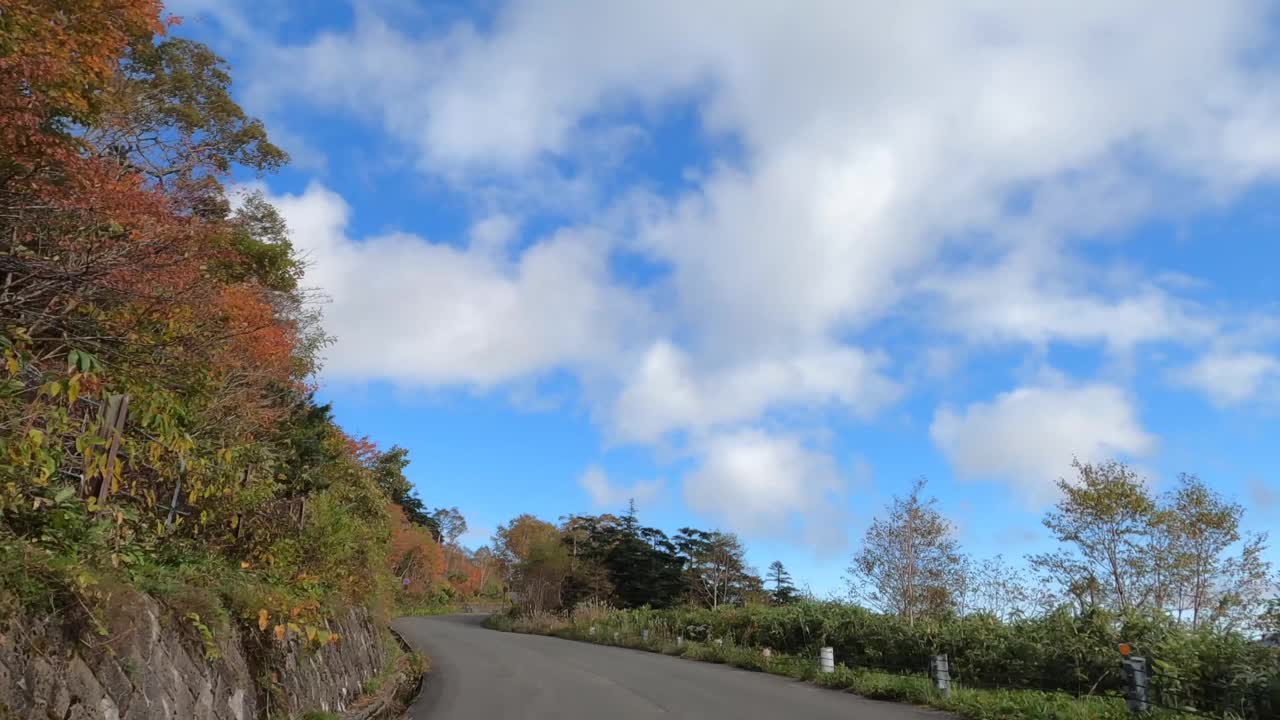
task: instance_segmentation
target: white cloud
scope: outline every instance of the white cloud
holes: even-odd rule
[[[1173,373],[1173,378],[1176,383],[1204,392],[1218,406],[1231,406],[1258,399],[1276,390],[1280,381],[1280,359],[1268,354],[1252,351],[1235,351],[1223,349],[1215,349],[1202,356],[1194,363]]]
[[[672,266],[671,285],[682,324],[698,337],[690,352],[731,356],[806,346],[878,319],[916,292],[941,290],[941,323],[980,339],[1026,342],[1105,340],[1117,347],[1202,334],[1204,327],[1160,290],[1144,286],[1100,296],[1086,284],[1061,278],[1045,293],[1037,283],[1069,255],[1043,252],[1029,269],[1022,254],[1004,258],[1005,247],[1106,230],[1152,211],[1166,175],[1223,192],[1274,171],[1280,162],[1280,108],[1271,73],[1247,59],[1260,40],[1259,4],[1073,3],[1045,7],[1010,1],[945,5],[819,4],[802,11],[742,3],[514,2],[505,5],[488,32],[461,23],[442,36],[415,39],[367,12],[358,15],[354,31],[279,52],[273,97],[298,94],[374,117],[420,153],[424,169],[447,176],[523,174],[553,158],[572,158],[635,121],[624,111],[697,99],[705,127],[741,140],[742,165],[713,168],[695,190],[656,213],[640,230],[639,247]],[[911,278],[932,266],[945,246],[978,247],[984,266],[919,289]],[[1010,211],[1006,200],[1015,189],[1031,196],[1029,213]]]
[[[796,533],[797,525],[802,526],[804,534],[812,538],[829,536],[834,528],[823,525],[832,519],[833,498],[843,492],[845,485],[830,456],[807,447],[793,436],[770,434],[753,428],[712,436],[702,448],[702,463],[684,478],[684,496],[691,509],[722,520],[732,530],[756,536],[783,536]]]
[[[768,4],[517,0],[504,4],[484,29],[462,21],[437,34],[414,36],[368,9],[358,10],[352,31],[323,33],[303,45],[267,49],[254,96],[283,103],[298,97],[368,117],[417,152],[424,171],[455,180],[497,179],[543,187],[548,168],[566,159],[589,177],[626,150],[608,138],[630,133],[674,103],[694,102],[704,129],[736,139],[739,162],[711,165],[685,195],[652,202],[635,225],[634,247],[671,268],[663,287],[680,345],[702,373],[796,360],[787,354],[812,352],[924,299],[931,309],[922,319],[974,340],[1022,343],[1103,342],[1120,351],[1148,341],[1198,342],[1216,328],[1193,307],[1152,283],[1099,287],[1071,239],[1114,230],[1160,210],[1159,202],[1218,198],[1280,167],[1280,98],[1272,69],[1251,59],[1266,41],[1263,5],[1245,0],[1207,4],[1147,2],[1028,3],[1006,0],[971,3],[816,3],[800,12]],[[959,271],[942,260],[952,248],[972,261]]]
[[[703,430],[754,419],[773,406],[839,404],[865,419],[899,396],[899,386],[879,373],[888,358],[850,348],[832,347],[745,362],[724,368],[696,369],[689,355],[666,340],[650,345],[613,408],[613,424],[618,435],[625,440],[652,442],[671,430]]]
[[[1122,276],[1111,282],[1095,277],[1099,272],[1056,251],[1039,251],[1033,248],[1012,253],[997,265],[975,268],[941,270],[922,284],[940,298],[937,325],[979,342],[1010,343],[1022,342],[1043,346],[1054,341],[1082,344],[1101,343],[1114,350],[1127,351],[1142,343],[1173,342],[1188,344],[1205,341],[1218,333],[1217,323],[1193,303],[1178,298],[1151,282]]]
[[[326,308],[326,329],[338,339],[327,352],[324,374],[331,378],[356,380],[385,379],[409,386],[463,384],[483,388],[562,367],[606,364],[626,346],[628,332],[644,330],[648,311],[628,294],[610,285],[607,264],[607,244],[587,231],[562,231],[534,245],[510,261],[493,251],[493,238],[501,234],[493,221],[479,225],[475,247],[456,247],[401,233],[354,239],[346,234],[349,209],[341,197],[315,183],[302,194],[273,198],[291,228],[294,243],[311,261],[305,281],[321,290],[332,300]]]
[[[1054,481],[1068,472],[1073,457],[1089,463],[1117,456],[1143,456],[1153,451],[1158,440],[1143,428],[1130,398],[1121,388],[1105,384],[1071,385],[1052,383],[1038,386],[1029,386],[1002,393],[989,403],[975,402],[958,412],[948,407],[939,408],[930,427],[930,436],[962,478],[998,479],[1009,483],[1030,502],[1043,503],[1055,496]]]
[[[665,483],[660,479],[634,482],[631,486],[611,482],[604,470],[597,466],[591,466],[578,478],[578,484],[587,492],[596,508],[610,508],[617,510],[632,500],[641,508],[647,508],[649,503],[659,498],[664,491]]]
[[[827,459],[790,437],[746,430],[775,409],[837,406],[866,419],[904,393],[889,357],[870,350],[861,333],[889,325],[933,348],[916,374],[936,378],[960,369],[970,345],[1099,345],[1120,354],[1154,342],[1201,346],[1221,336],[1228,319],[1187,298],[1197,279],[1169,283],[1166,268],[1124,267],[1095,245],[1155,215],[1225,200],[1280,168],[1280,78],[1266,57],[1269,8],[1262,2],[1028,2],[770,3],[649,1],[511,0],[483,28],[464,22],[420,36],[362,6],[350,31],[324,33],[299,46],[265,48],[249,96],[255,108],[297,101],[344,110],[382,127],[426,173],[489,201],[468,245],[454,246],[405,235],[349,238],[343,201],[317,186],[283,204],[316,262],[310,279],[333,296],[328,325],[339,338],[327,371],[343,378],[384,378],[407,384],[491,386],[564,366],[603,381],[592,407],[622,441],[657,442],[674,431],[689,431],[699,469],[685,481],[688,503],[751,529],[815,511],[814,499],[839,485]],[[963,475],[1006,478],[1029,497],[1043,499],[1072,457],[1149,453],[1154,445],[1122,388],[1041,383],[935,416],[931,435]],[[706,135],[735,149],[687,172],[685,190],[666,196],[594,182],[611,174],[645,128],[675,104],[691,106]],[[1180,377],[1226,405],[1253,393],[1274,371],[1256,355],[1204,359]],[[511,187],[564,202],[596,229],[571,229],[543,238],[522,237]],[[611,248],[640,254],[669,271],[641,289],[622,287],[609,268]]]

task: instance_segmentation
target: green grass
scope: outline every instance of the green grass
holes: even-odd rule
[[[599,629],[595,635],[566,621],[534,622],[494,614],[483,623],[493,630],[547,635],[572,640],[624,647],[682,657],[692,660],[724,664],[743,669],[774,674],[811,682],[829,689],[854,693],[868,698],[909,703],[949,711],[966,720],[1129,720],[1131,716],[1122,699],[1115,697],[1075,697],[1068,694],[1030,690],[998,690],[954,687],[949,697],[942,697],[925,675],[906,675],[837,666],[834,673],[819,674],[816,660],[781,654],[766,658],[760,649],[746,646],[685,641],[678,645],[672,638],[656,636],[646,640],[634,633],[620,633],[615,640],[612,630]],[[1176,713],[1152,713],[1145,716],[1148,720],[1191,720],[1192,716]]]

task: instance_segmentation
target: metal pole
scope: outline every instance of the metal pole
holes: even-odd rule
[[[1122,672],[1127,681],[1126,703],[1130,711],[1134,714],[1139,714],[1147,712],[1150,706],[1149,699],[1149,678],[1148,663],[1146,657],[1126,657],[1122,661]]]

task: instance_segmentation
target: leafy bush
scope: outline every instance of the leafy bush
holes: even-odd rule
[[[328,606],[346,601],[386,607],[389,594],[387,497],[379,484],[404,467],[403,451],[381,453],[346,436],[312,396],[311,379],[326,338],[316,310],[298,286],[302,268],[280,215],[259,193],[233,202],[221,183],[234,166],[269,173],[287,160],[256,120],[245,115],[231,97],[225,63],[200,43],[165,37],[158,2],[126,0],[109,5],[34,0],[6,11],[0,42],[10,54],[0,71],[0,86],[27,88],[22,110],[0,116],[0,254],[7,258],[5,311],[0,318],[0,612],[100,612],[116,586],[137,588],[163,599],[202,634],[213,637],[235,619],[269,632],[296,627],[307,635]],[[154,143],[131,144],[126,137],[164,137]],[[158,108],[137,106],[139,98],[158,98]]]
[[[844,670],[819,678],[822,684],[854,689],[861,694],[925,703],[929,686],[924,674],[932,655],[946,653],[955,685],[966,689],[947,700],[949,709],[963,710],[966,702],[1009,709],[1009,717],[1109,717],[1125,684],[1120,674],[1119,642],[1129,642],[1137,654],[1154,659],[1153,688],[1167,704],[1229,712],[1244,718],[1273,717],[1276,700],[1270,698],[1280,683],[1280,651],[1251,642],[1237,634],[1188,629],[1166,618],[1119,616],[1102,611],[1079,616],[1064,611],[1007,623],[982,615],[914,623],[846,604],[809,602],[776,607],[726,607],[715,610],[689,608],[573,612],[568,618],[550,615],[494,621],[521,632],[551,632],[564,637],[664,651],[679,636],[685,639],[684,657],[774,672],[793,658],[816,658],[820,647],[831,646]],[[963,711],[967,718],[1006,717],[974,707]],[[766,663],[760,650],[769,647],[774,657]],[[638,640],[645,629],[650,640]]]

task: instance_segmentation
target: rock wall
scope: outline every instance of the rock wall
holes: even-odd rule
[[[114,607],[104,634],[47,618],[14,618],[0,632],[0,720],[258,720],[266,717],[270,705],[282,706],[289,717],[299,717],[308,710],[344,711],[361,693],[362,684],[379,673],[387,662],[379,631],[365,609],[351,609],[331,621],[331,629],[341,635],[341,643],[310,651],[298,637],[283,642],[247,636],[232,627],[205,639],[187,622],[149,597],[135,594]]]
[[[353,608],[330,621],[331,629],[340,635],[342,642],[337,645],[327,645],[316,651],[308,651],[298,639],[292,640],[277,664],[277,677],[289,709],[299,714],[307,710],[345,711],[361,694],[363,683],[377,675],[387,665],[386,649],[367,611],[362,608]]]

